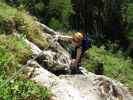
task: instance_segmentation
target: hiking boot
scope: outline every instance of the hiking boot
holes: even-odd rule
[[[71,70],[71,74],[82,74],[82,73],[79,68],[79,67],[75,68],[72,68]]]

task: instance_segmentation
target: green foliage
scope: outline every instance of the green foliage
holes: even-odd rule
[[[13,17],[17,12],[17,10],[16,9],[6,5],[5,3],[0,2],[0,16],[4,19],[8,19],[6,18]]]
[[[1,73],[3,73],[3,72],[7,74],[5,75],[10,75],[11,73],[16,71],[20,66],[20,62],[22,64],[26,63],[26,61],[31,57],[31,53],[32,54],[30,49],[23,40],[16,38],[18,37],[10,36],[0,35],[0,65]]]
[[[13,23],[12,19],[13,17],[13,15],[14,17],[17,12],[18,11],[14,8],[12,8],[3,3],[0,2],[0,33],[4,33],[5,35],[5,33],[9,34],[12,30],[13,29],[9,27],[12,27]]]
[[[35,18],[30,16],[26,11],[19,11],[16,9],[9,6],[5,4],[0,2],[0,32],[5,34],[11,34],[15,31],[16,31],[21,34],[25,34],[28,39],[32,41],[32,42],[36,44],[41,48],[47,48],[49,45],[47,40],[44,36],[43,37],[41,33],[43,32],[40,26],[36,24],[36,20]]]
[[[3,84],[7,78],[8,78],[19,69],[22,65],[26,63],[28,59],[31,59],[32,55],[31,48],[25,43],[23,39],[24,38],[23,34],[24,35],[30,40],[35,43],[39,45],[40,48],[46,48],[48,44],[46,39],[41,36],[42,29],[35,23],[36,19],[30,16],[27,12],[23,11],[19,11],[15,8],[9,6],[5,4],[0,1],[0,84]],[[19,80],[21,79],[18,76],[16,80],[12,80],[10,83],[6,84],[6,86],[1,88],[0,95],[0,99],[3,100],[19,100],[17,99],[26,100],[48,100],[51,94],[49,90],[43,87],[41,87],[30,81],[26,80]],[[17,32],[21,34],[22,38],[14,37],[16,36],[12,35],[13,32]]]
[[[49,5],[49,9],[51,12],[49,13],[52,13],[54,15],[60,17],[58,18],[67,17],[65,16],[69,17],[73,11],[72,12],[71,0],[62,0],[64,1],[60,0],[50,0]]]
[[[7,35],[9,36],[4,35],[0,35],[0,84],[3,84],[7,78],[8,78],[19,69],[22,65],[26,63],[28,59],[31,59],[31,54],[32,56],[31,50],[28,45],[24,42],[22,38],[18,38],[12,35]],[[20,80],[18,77],[16,80],[12,80],[10,83],[6,84],[6,86],[1,88],[0,95],[0,99],[5,100],[19,100],[17,99],[26,100],[48,100],[51,94],[49,90],[43,87],[41,87],[35,84],[34,83],[27,80]]]
[[[133,23],[133,14],[132,10],[133,8],[133,3],[129,3],[128,6],[128,12],[127,10],[128,14],[128,19],[129,23],[131,20]]]
[[[49,7],[48,5],[49,10],[48,8],[49,13],[51,16],[51,20],[49,21],[53,20],[53,16],[54,17],[60,21],[60,24],[57,24],[56,28],[57,26],[59,30],[60,29],[63,28],[63,29],[68,27],[69,26],[68,23],[69,20],[68,19],[73,12],[71,2],[71,0],[50,0],[49,3]]]
[[[48,26],[56,30],[59,29],[61,29],[63,26],[63,24],[58,20],[54,18],[52,18],[48,24]]]
[[[104,63],[103,64],[104,70],[104,75],[105,75],[120,81],[125,84],[130,88],[133,90],[133,81],[132,83],[133,79],[132,75],[133,71],[133,66],[132,59],[128,57],[123,56],[122,52],[120,51],[115,54],[114,54],[110,51],[105,50],[104,47],[98,48],[95,46],[94,46],[87,51],[83,60],[83,66],[87,68],[88,70],[89,71],[94,72],[96,65],[97,67],[98,62]]]
[[[43,14],[45,10],[45,5],[42,1],[35,4],[35,11],[37,14],[38,15],[43,15]]]
[[[46,88],[40,86],[30,81],[24,80],[19,80],[15,81],[10,82],[10,84],[5,87],[1,89],[0,94],[0,98],[3,100],[49,100],[49,98],[51,95],[50,91]],[[0,83],[3,81],[3,80],[4,79],[0,78]]]
[[[65,29],[69,27],[69,23],[68,23],[70,15],[73,13],[72,7],[71,0],[46,0],[48,1],[42,0],[15,0],[16,1],[5,0],[6,2],[12,6],[14,6],[20,8],[21,8],[21,7],[26,9],[27,10],[32,14],[33,14],[39,18],[40,18],[40,20],[46,24],[50,25],[48,24],[51,23],[51,20],[52,22],[54,17],[57,22],[58,19],[59,25],[58,23],[55,29]]]
[[[133,3],[128,3],[127,17],[128,21],[128,38],[131,40],[133,40]]]
[[[27,14],[21,13],[17,13],[15,20],[17,28],[17,31],[20,33],[22,33],[26,35],[29,40],[30,40],[34,43],[38,45],[39,47],[43,49],[48,47],[49,45],[47,39],[43,36],[42,35],[43,32],[40,26],[36,24],[36,23],[33,17],[32,17]]]

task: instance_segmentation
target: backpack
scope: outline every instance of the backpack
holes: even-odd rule
[[[86,51],[89,47],[90,49],[91,44],[90,46],[90,41],[88,36],[86,35],[85,35],[83,40],[82,43],[83,50]]]

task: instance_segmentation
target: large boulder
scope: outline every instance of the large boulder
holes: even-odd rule
[[[85,100],[81,97],[80,92],[80,91],[72,86],[73,85],[69,84],[67,80],[61,79],[52,73],[43,68],[35,61],[29,61],[30,64],[29,65],[25,70],[24,72],[27,77],[28,78],[33,81],[42,86],[47,87],[50,89],[53,95],[51,98],[53,100]]]
[[[29,70],[28,76],[29,76],[29,79],[45,87],[46,87],[50,88],[53,95],[51,98],[53,99],[51,100],[133,100],[133,98],[129,93],[126,87],[125,87],[119,82],[105,76],[98,75],[92,74],[94,73],[89,72],[84,75],[65,75],[57,76],[43,68],[35,61],[31,61],[29,67],[27,67],[26,71],[28,70]],[[31,70],[28,69],[33,69]],[[33,70],[34,69],[34,72]]]
[[[63,71],[69,72],[70,60],[70,56],[68,52],[57,42],[59,41],[55,41],[52,35],[51,34],[43,33],[42,34],[43,37],[45,34],[45,38],[46,38],[50,41],[48,42],[52,45],[49,48],[42,50],[34,43],[25,38],[24,39],[25,42],[30,46],[33,56],[34,57],[36,61],[38,61],[39,64],[46,69],[52,72]],[[17,33],[14,33],[15,36],[19,37],[21,36]]]
[[[129,93],[126,87],[125,87],[119,82],[107,77],[99,75],[96,75],[90,72],[88,73],[86,74],[88,75],[77,75],[71,76],[73,75],[66,75],[68,76],[64,75],[59,77],[62,79],[68,80],[69,84],[70,84],[75,88],[76,88],[80,91],[80,95],[85,99],[83,100],[91,100],[89,99],[94,100],[133,100],[133,98]]]

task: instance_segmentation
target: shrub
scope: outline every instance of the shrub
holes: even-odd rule
[[[1,88],[0,95],[0,99],[3,100],[49,100],[50,96],[51,96],[51,92],[46,88],[40,86],[30,81],[24,80],[15,80],[17,81],[12,81],[9,85],[4,88]],[[1,77],[0,80],[1,81],[2,81]]]
[[[115,54],[110,51],[105,50],[104,47],[98,48],[95,46],[94,46],[88,50],[85,54],[85,57],[83,59],[83,63],[82,61],[83,66],[87,68],[87,70],[93,72],[95,71],[95,67],[97,66],[98,62],[99,62],[103,63],[104,71],[104,75],[105,75],[120,81],[125,84],[130,88],[133,90],[133,81],[132,83],[133,79],[132,75],[133,71],[133,66],[132,59],[128,57],[123,56],[122,52],[120,51],[116,53]]]
[[[31,16],[25,11],[23,10],[24,11],[19,11],[16,9],[5,4],[0,2],[0,32],[3,34],[11,34],[15,31],[16,31],[21,34],[25,34],[28,39],[37,45],[41,48],[43,49],[48,47],[49,45],[49,44],[46,38],[44,37],[46,36],[42,36],[43,31],[40,26],[36,24],[36,18],[35,18]]]
[[[25,64],[28,59],[30,59],[32,54],[30,49],[23,40],[23,39],[15,37],[16,36],[8,35],[9,36],[4,35],[0,35],[0,84],[3,84],[4,81],[12,75],[12,73],[14,73],[23,65],[21,64]],[[33,82],[26,80],[22,80],[23,78],[20,80],[21,77],[14,80],[13,80],[8,84],[4,87],[1,88],[0,95],[0,99],[5,100],[10,100],[8,99],[15,100],[19,100],[17,99],[26,100],[48,100],[48,99],[51,94],[49,90],[43,87],[38,86],[38,85],[33,83]]]
[[[48,45],[47,41],[45,37],[43,38],[41,33],[42,31],[42,29],[35,23],[35,19],[29,15],[29,14],[24,11],[20,11],[5,4],[0,1],[0,84],[2,84],[6,81],[6,79],[12,75],[12,73],[15,73],[22,65],[26,63],[28,59],[31,59],[32,55],[31,48],[25,43],[23,39],[23,35],[26,35],[26,37],[36,44],[39,45],[40,48],[46,48],[47,44]],[[23,80],[18,77],[17,77],[16,81],[15,79],[8,83],[5,87],[1,87],[1,85],[0,86],[0,99],[3,100],[19,100],[17,99],[26,100],[48,100],[51,94],[49,90],[46,88],[39,86],[36,84],[32,82],[27,80]],[[21,34],[22,34],[22,38],[15,37],[16,36],[12,35],[13,32],[17,32]]]
[[[22,39],[17,39],[19,38],[9,35],[10,36],[0,35],[0,68],[4,70],[0,70],[6,72],[7,72],[7,74],[14,72],[20,65],[21,64],[25,64],[28,59],[32,57],[31,56],[32,54],[30,49]]]
[[[51,18],[51,19],[48,24],[48,26],[56,30],[59,29],[61,29],[63,26],[63,24],[58,20],[54,18]]]

